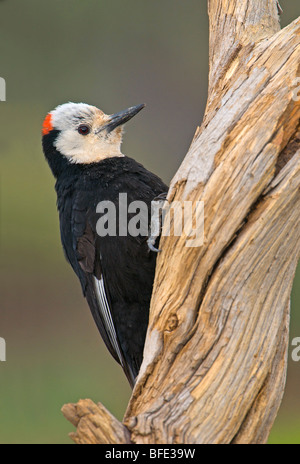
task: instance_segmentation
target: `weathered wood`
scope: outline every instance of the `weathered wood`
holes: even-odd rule
[[[275,0],[267,0],[245,1],[235,0],[228,2],[221,0],[208,0],[208,9],[210,21],[210,58],[209,91],[215,95],[218,80],[223,79],[229,67],[240,65],[237,56],[240,51],[246,47],[251,47],[262,39],[271,37],[280,30],[279,13]]]
[[[276,0],[209,0],[210,34],[210,69],[208,102],[203,124],[197,131],[189,151],[171,184],[169,201],[203,201],[205,209],[204,244],[199,248],[186,247],[187,236],[163,238],[160,246],[163,250],[158,260],[143,364],[121,428],[123,439],[137,443],[265,443],[277,413],[283,395],[286,373],[290,293],[300,253],[300,100],[297,96],[300,72],[300,18],[281,31]],[[88,440],[88,434],[77,429],[77,441]],[[116,423],[110,416],[108,423]]]
[[[124,425],[120,422],[102,405],[99,403],[97,406],[93,401],[89,400],[81,400],[76,404],[66,404],[62,409],[64,416],[77,428],[76,432],[70,434],[71,439],[77,444],[130,444],[130,434]]]

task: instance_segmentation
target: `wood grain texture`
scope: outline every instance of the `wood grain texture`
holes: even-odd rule
[[[93,401],[88,399],[86,400],[81,400],[76,404],[67,404],[62,408],[62,412],[67,420],[68,420],[77,428],[76,432],[70,433],[70,438],[77,444],[126,444],[130,443],[130,435],[125,426],[121,423],[100,403],[96,405]]]
[[[245,1],[235,0],[228,2],[221,0],[208,0],[208,10],[210,22],[210,63],[209,86],[210,91],[215,90],[217,81],[222,77],[231,63],[242,48],[252,46],[263,39],[271,37],[280,30],[279,13],[276,1],[272,0],[267,0]]]
[[[142,367],[124,418],[124,425],[120,424],[121,438],[136,443],[266,443],[283,395],[286,375],[290,297],[293,280],[300,253],[300,100],[297,95],[300,73],[300,18],[281,31],[276,0],[208,0],[210,26],[210,69],[208,102],[203,123],[196,133],[188,153],[173,180],[169,192],[169,201],[203,201],[205,210],[204,245],[198,248],[186,247],[187,236],[164,237],[161,241],[150,314],[150,319]],[[81,440],[82,433],[77,430],[77,441]],[[115,423],[110,416],[108,424]]]

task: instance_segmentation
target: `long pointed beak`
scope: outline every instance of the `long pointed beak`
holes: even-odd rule
[[[108,133],[112,132],[113,130],[129,121],[130,120],[136,115],[147,105],[143,104],[142,104],[137,106],[131,107],[129,108],[124,111],[111,115],[106,125],[101,128],[101,130],[102,130],[106,129]]]

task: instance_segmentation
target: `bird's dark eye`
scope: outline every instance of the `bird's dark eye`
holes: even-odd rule
[[[85,136],[86,134],[87,136],[90,132],[90,127],[86,125],[83,125],[83,124],[78,127],[78,133]]]

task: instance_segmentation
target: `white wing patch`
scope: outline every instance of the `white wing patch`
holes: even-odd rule
[[[99,305],[101,309],[101,313],[106,330],[109,340],[115,351],[120,361],[122,367],[124,367],[123,358],[120,349],[115,329],[110,310],[105,291],[103,277],[99,280],[95,277],[94,277],[96,293],[97,298]]]

